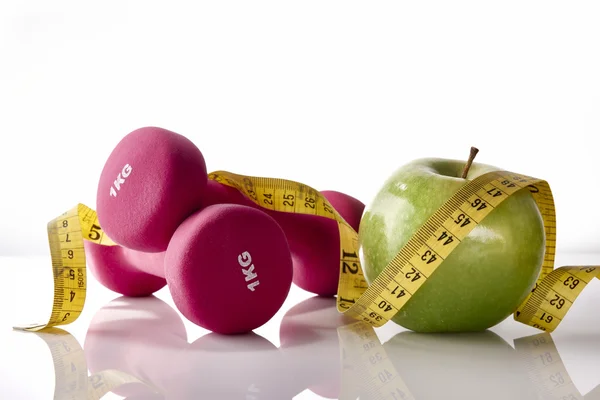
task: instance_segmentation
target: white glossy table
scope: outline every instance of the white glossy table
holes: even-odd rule
[[[60,328],[64,334],[16,332],[11,326],[47,319],[50,309],[52,290],[50,261],[48,257],[14,258],[0,257],[4,281],[1,294],[3,313],[1,328],[0,399],[20,399],[87,398],[86,386],[109,399],[329,399],[343,398],[434,399],[600,399],[600,343],[600,282],[594,280],[582,294],[558,329],[550,335],[518,323],[510,317],[487,332],[461,335],[429,335],[410,332],[392,323],[373,330],[375,337],[359,339],[350,328],[356,322],[338,315],[333,299],[318,298],[294,286],[281,310],[266,324],[252,334],[237,336],[215,335],[187,321],[176,309],[166,288],[149,298],[133,299],[124,298],[102,287],[90,276],[87,300],[83,314],[75,323]],[[600,265],[600,254],[572,254],[558,252],[557,265]],[[108,392],[105,385],[123,379],[130,382]],[[368,373],[382,373],[369,382]],[[65,367],[53,365],[62,361]]]

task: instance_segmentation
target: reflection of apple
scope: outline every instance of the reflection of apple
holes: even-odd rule
[[[486,329],[502,321],[516,309],[532,288],[539,274],[545,250],[545,236],[541,214],[530,193],[522,189],[502,203],[477,225],[420,289],[394,317],[393,321],[409,329],[420,332],[476,331]],[[370,284],[414,234],[438,208],[469,180],[497,168],[483,164],[472,164],[466,179],[460,178],[465,161],[437,159],[419,159],[401,167],[387,180],[365,212],[360,227],[359,236],[361,260],[366,279]],[[460,223],[466,222],[463,215]]]
[[[520,357],[508,343],[491,331],[463,333],[425,334],[405,331],[398,334],[382,345],[397,372],[415,399],[457,399],[466,400],[495,399],[528,400],[537,398]]]
[[[340,375],[341,367],[337,328],[356,321],[337,312],[335,299],[315,296],[299,303],[286,312],[281,322],[280,333],[281,351],[291,374],[297,378],[298,384],[297,393],[301,392],[307,388],[319,396],[332,399],[338,399],[340,388]]]

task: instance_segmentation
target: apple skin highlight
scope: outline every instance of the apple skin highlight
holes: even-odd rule
[[[484,330],[506,319],[523,301],[533,287],[540,273],[545,251],[545,235],[542,217],[532,195],[526,190],[521,190],[504,201],[476,226],[420,289],[392,319],[396,324],[417,332],[463,332]],[[360,257],[366,280],[370,284],[430,216],[464,184],[482,174],[500,169],[489,165],[473,163],[465,180],[461,176],[465,161],[434,158],[425,158],[412,161],[396,170],[385,182],[365,211],[360,224],[359,235]]]

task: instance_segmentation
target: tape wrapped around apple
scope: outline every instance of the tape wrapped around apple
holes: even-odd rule
[[[541,213],[528,190],[520,190],[504,201],[476,226],[427,281],[392,319],[397,324],[417,332],[463,332],[484,330],[506,319],[524,300],[533,287],[540,273],[545,251],[545,234]],[[359,229],[359,241],[361,262],[367,283],[371,284],[420,227],[457,191],[470,180],[485,173],[501,169],[487,164],[472,163],[477,150],[473,148],[469,161],[429,158],[415,160],[397,169],[386,181],[364,212]]]

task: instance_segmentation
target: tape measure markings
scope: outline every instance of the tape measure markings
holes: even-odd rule
[[[538,334],[514,340],[515,348],[524,362],[525,362],[530,380],[535,385],[537,392],[545,398],[567,399],[572,400],[583,399],[580,393],[575,386],[566,369],[557,350],[552,338],[547,332]]]
[[[91,400],[99,400],[107,393],[119,386],[126,383],[142,383],[157,393],[161,393],[155,386],[124,372],[116,370],[105,370],[89,376],[84,352],[76,338],[60,328],[50,327],[42,331],[36,331],[35,334],[46,343],[52,356],[55,378],[54,399]]]
[[[361,398],[365,394],[367,399],[414,400],[414,397],[394,366],[371,326],[365,322],[359,321],[354,323],[337,328],[340,346],[346,355],[346,368],[342,369],[342,389],[344,396],[340,395],[340,400],[349,399],[355,400],[356,396],[354,392],[358,391]],[[359,390],[344,390],[348,381],[359,387]]]
[[[54,284],[52,310],[47,323],[38,323],[14,327],[14,329],[30,331],[37,331],[59,325],[69,324],[76,320],[82,312],[85,303],[87,282],[85,250],[83,241],[87,240],[101,244],[110,245],[115,245],[104,233],[100,227],[95,211],[82,204],[79,204],[47,223],[47,230],[51,259]]]

